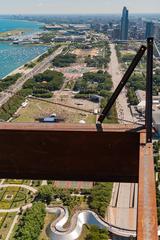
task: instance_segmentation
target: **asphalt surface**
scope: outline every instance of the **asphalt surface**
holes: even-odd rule
[[[105,219],[112,224],[118,227],[124,228],[130,230],[136,230],[137,210],[138,187],[138,184],[126,183],[114,183],[111,202]],[[116,102],[116,106],[118,117],[118,118],[123,120],[118,120],[120,121],[118,122],[122,124],[127,123],[124,120],[132,122],[134,122],[134,120],[130,111],[127,101],[126,93],[126,89],[124,89],[119,96]],[[116,52],[114,44],[110,44],[111,54],[111,60],[109,66],[108,72],[110,73],[112,77],[113,87],[113,91],[115,90],[122,78],[123,74],[121,71]],[[129,239],[123,237],[113,236],[113,240],[124,240]]]

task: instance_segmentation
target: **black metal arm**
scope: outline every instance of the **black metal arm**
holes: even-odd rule
[[[148,38],[147,41],[147,66],[146,83],[146,112],[145,117],[146,133],[147,131],[146,138],[146,142],[152,142],[152,97],[153,79],[153,45],[154,39],[152,38]]]
[[[106,106],[100,115],[98,119],[98,122],[102,123],[107,116],[111,108],[115,102],[120,93],[130,77],[136,67],[140,61],[146,50],[147,49],[146,46],[144,46],[142,45],[137,53],[129,67],[123,77],[113,94],[110,99]]]

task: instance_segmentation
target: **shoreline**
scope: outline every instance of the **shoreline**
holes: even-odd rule
[[[48,52],[48,50],[46,51],[45,52],[30,60],[24,64],[23,64],[9,73],[2,78],[3,79],[4,79],[9,76],[14,75],[18,73],[22,73],[19,71],[23,70],[24,67],[24,71],[33,69],[31,68],[25,69],[25,64],[28,64],[32,62],[37,60],[39,57]],[[25,72],[24,73],[25,75]]]
[[[1,79],[5,79],[7,77],[11,75],[16,74],[22,71],[22,75],[24,73],[25,75],[25,71],[29,70],[29,68],[25,68],[24,66],[29,63],[33,61],[34,61],[47,52],[48,51],[44,51],[43,53],[29,60],[23,64],[18,67],[17,67],[13,70],[7,74],[3,77],[1,77]],[[39,31],[41,30],[41,26],[45,24],[43,23],[41,23],[37,21],[32,21],[21,19],[16,19],[12,18],[14,19],[7,17],[8,18],[1,16],[0,15],[0,20],[12,20],[16,22],[16,21],[21,22],[25,22],[38,24],[39,30]],[[17,31],[18,32],[22,31],[27,32],[31,30],[29,29],[22,28],[20,29],[16,28],[18,29],[11,29],[7,31],[4,31],[0,32],[0,38],[1,36],[1,35],[10,33],[11,32]],[[35,32],[35,29],[33,29],[33,32]],[[37,28],[36,33],[38,30]],[[49,50],[49,47],[48,48]]]

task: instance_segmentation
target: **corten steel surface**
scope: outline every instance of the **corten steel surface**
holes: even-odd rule
[[[157,240],[157,225],[156,202],[155,188],[154,171],[152,149],[152,144],[146,144],[146,137],[145,130],[137,131],[141,129],[132,125],[105,125],[101,128],[97,130],[95,125],[71,125],[57,124],[53,125],[43,124],[23,124],[1,123],[0,128],[0,178],[19,178],[40,179],[75,180],[132,182],[139,181],[138,212],[137,229],[137,240]]]
[[[139,149],[140,133],[135,131],[135,127],[124,125],[111,125],[103,127],[99,132],[94,125],[71,125],[57,124],[53,125],[37,124],[11,124],[1,123],[0,128],[0,178],[18,178],[41,179],[70,180],[108,181],[115,181],[134,182],[138,181],[139,157]]]
[[[157,231],[158,230],[157,225],[157,216],[156,201],[155,182],[154,169],[153,158],[153,154],[152,143],[144,144],[146,140],[146,134],[141,134],[140,158],[139,175],[139,183],[138,204],[138,211],[137,232],[137,240],[158,240]]]

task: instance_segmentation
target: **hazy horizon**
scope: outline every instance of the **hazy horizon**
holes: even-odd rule
[[[147,5],[145,0],[133,0],[135,1],[127,0],[91,0],[85,1],[87,0],[81,0],[77,2],[74,0],[29,0],[25,2],[21,0],[4,0],[0,0],[1,6],[0,11],[0,15],[25,14],[32,14],[38,15],[36,14],[51,15],[70,15],[75,14],[73,15],[83,14],[87,15],[94,14],[98,15],[99,14],[121,14],[123,6],[126,6],[129,10],[130,14],[159,14],[156,9],[160,9],[160,0],[152,0],[151,2],[147,2]]]

